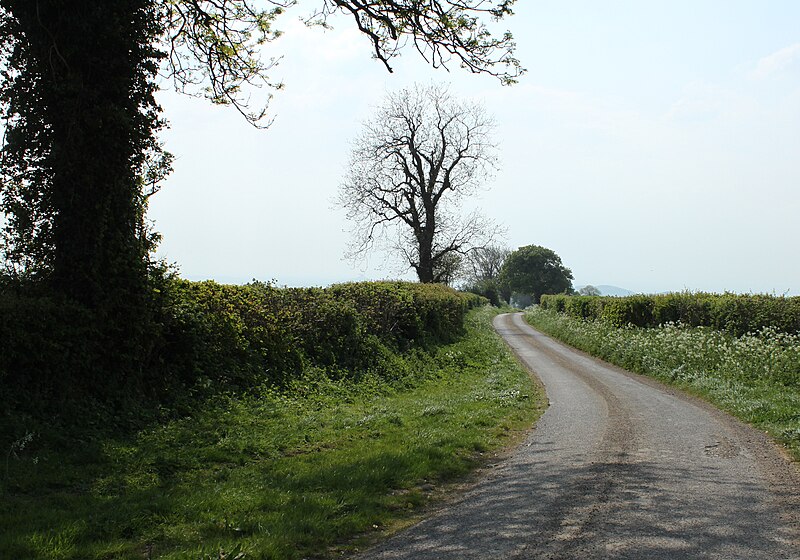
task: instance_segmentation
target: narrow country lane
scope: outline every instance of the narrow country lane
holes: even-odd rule
[[[516,558],[547,559],[729,559],[800,560],[800,473],[761,433],[692,398],[579,353],[535,331],[524,322],[521,313],[497,316],[494,326],[528,368],[544,383],[551,405],[524,443],[507,459],[493,469],[461,497],[426,520],[358,557],[365,559],[495,559]]]

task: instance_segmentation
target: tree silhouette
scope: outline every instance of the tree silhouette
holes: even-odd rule
[[[493,123],[480,105],[457,101],[443,86],[429,85],[408,89],[389,95],[354,143],[349,172],[340,188],[339,201],[355,225],[351,255],[358,256],[373,249],[376,240],[389,240],[391,245],[416,272],[421,282],[446,282],[454,277],[454,269],[473,248],[487,244],[496,232],[496,228],[476,212],[463,217],[460,211],[462,201],[478,189],[496,165],[495,147],[491,138]]]

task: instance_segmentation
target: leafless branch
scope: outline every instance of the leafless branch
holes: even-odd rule
[[[475,247],[486,245],[500,230],[476,212],[464,217],[460,211],[461,203],[485,183],[496,166],[496,148],[491,139],[493,123],[481,106],[458,101],[444,87],[432,85],[401,91],[388,97],[354,143],[351,157],[350,170],[340,188],[339,202],[354,225],[354,239],[349,256],[358,258],[374,248],[376,241],[399,238],[394,248],[417,273],[422,282],[439,281],[451,277],[456,264]]]

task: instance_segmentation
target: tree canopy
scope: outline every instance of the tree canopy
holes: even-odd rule
[[[563,265],[560,257],[550,249],[535,245],[528,245],[515,250],[506,258],[500,275],[501,283],[508,287],[511,291],[531,296],[534,303],[538,303],[542,294],[556,294],[571,291],[573,278],[571,270]]]
[[[476,212],[462,217],[461,202],[481,186],[496,164],[495,148],[491,136],[493,123],[480,105],[459,101],[442,86],[430,85],[406,89],[389,95],[354,143],[348,173],[340,188],[339,202],[348,212],[348,218],[354,222],[354,241],[352,255],[360,255],[372,249],[376,240],[388,240],[390,245],[417,274],[420,282],[449,282],[465,256],[473,249],[491,241],[496,228]]]
[[[164,34],[161,44],[167,58],[166,71],[173,79],[178,90],[208,97],[212,102],[232,105],[256,125],[267,117],[266,105],[251,107],[246,86],[280,89],[283,83],[270,81],[269,72],[278,60],[277,55],[263,59],[261,46],[279,37],[283,33],[275,28],[280,18],[298,3],[294,0],[157,0],[162,9]],[[486,26],[485,19],[499,20],[512,14],[513,0],[435,0],[423,2],[416,0],[318,0],[318,7],[303,18],[308,26],[331,27],[339,14],[348,17],[370,43],[373,58],[381,62],[389,72],[393,71],[391,63],[409,45],[434,67],[449,68],[453,63],[471,72],[490,74],[505,84],[515,83],[524,71],[514,54],[516,45],[510,32],[494,37]]]

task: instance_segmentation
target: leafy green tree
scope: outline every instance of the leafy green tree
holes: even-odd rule
[[[6,219],[1,250],[5,266],[20,275],[40,279],[64,295],[93,308],[136,306],[147,293],[147,255],[153,240],[144,223],[147,200],[158,180],[169,171],[169,155],[164,153],[156,137],[165,124],[154,96],[159,71],[172,78],[176,89],[234,106],[254,125],[268,124],[266,105],[250,107],[248,86],[282,87],[268,78],[275,59],[261,59],[262,46],[279,35],[273,22],[295,2],[242,0],[0,0],[0,112],[5,123],[0,191],[0,210]],[[510,15],[513,1],[437,0],[421,3],[416,0],[318,0],[319,7],[308,19],[309,24],[328,25],[335,13],[347,14],[372,45],[373,55],[387,66],[409,42],[436,67],[454,62],[472,71],[492,74],[508,84],[523,72],[513,54],[515,44],[510,34],[492,37],[482,20]]]
[[[113,2],[66,2],[54,0],[1,0],[0,5],[0,40],[3,52],[0,103],[7,129],[2,154],[2,210],[7,217],[4,239],[4,257],[24,273],[44,274],[57,291],[95,308],[109,302],[139,304],[131,295],[144,293],[149,238],[143,220],[146,199],[142,179],[148,161],[165,161],[155,136],[164,125],[153,97],[160,54],[155,47],[162,31],[156,7],[148,0],[121,0]]]
[[[563,265],[561,259],[554,251],[537,245],[528,245],[513,251],[504,262],[500,277],[501,282],[509,291],[532,296],[533,303],[538,303],[541,295],[562,293],[572,291],[572,271]]]

